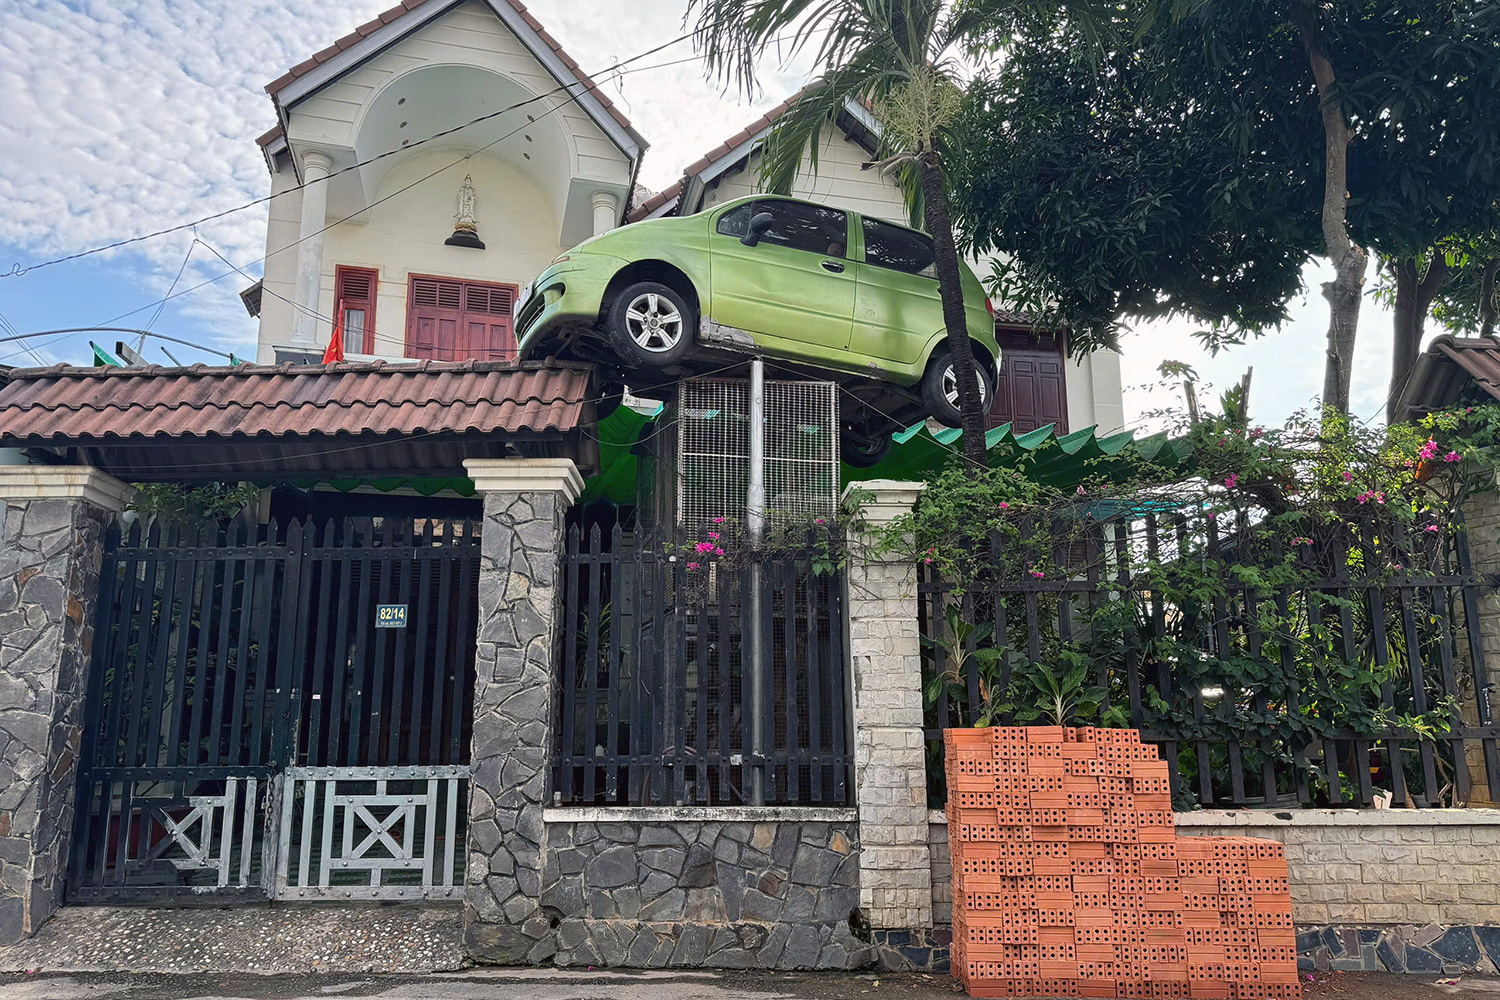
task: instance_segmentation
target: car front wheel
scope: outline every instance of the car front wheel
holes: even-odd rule
[[[956,370],[950,353],[944,348],[934,354],[923,377],[921,391],[923,402],[931,415],[946,426],[961,427],[961,403]],[[982,408],[987,412],[989,408],[993,390],[988,373],[975,361]]]
[[[606,318],[606,333],[611,347],[620,360],[630,367],[662,368],[680,361],[691,347],[696,318],[691,308],[679,293],[661,283],[646,281],[627,286],[615,296]]]

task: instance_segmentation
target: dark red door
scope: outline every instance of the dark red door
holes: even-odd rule
[[[514,286],[484,284],[437,278],[412,276],[408,303],[407,336],[407,356],[441,361],[480,360],[510,360],[517,355],[511,315],[515,292]]]
[[[1021,433],[1054,423],[1058,434],[1068,433],[1065,381],[1065,360],[1060,339],[1026,334],[1000,332],[997,336],[1002,350],[1002,360],[994,402],[986,424],[991,427],[1011,422],[1015,433]]]

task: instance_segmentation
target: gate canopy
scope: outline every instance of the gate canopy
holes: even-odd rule
[[[598,469],[597,443],[585,431],[596,422],[592,367],[573,363],[427,362],[211,367],[78,368],[67,366],[11,370],[0,375],[0,446],[26,449],[57,462],[92,465],[130,482],[345,477],[464,476],[463,458],[571,457],[586,476]]]

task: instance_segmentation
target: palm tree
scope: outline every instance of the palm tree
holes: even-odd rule
[[[953,51],[981,27],[981,7],[931,0],[690,0],[688,16],[711,75],[748,93],[756,87],[755,66],[768,46],[783,42],[786,61],[813,47],[822,78],[805,90],[777,122],[762,148],[761,179],[769,191],[786,193],[806,160],[816,172],[820,135],[850,100],[871,107],[882,122],[883,171],[901,171],[913,220],[931,235],[948,345],[958,383],[964,454],[976,471],[986,464],[984,403],[967,328],[958,255],[954,240],[942,162],[943,136],[959,111],[962,95]]]

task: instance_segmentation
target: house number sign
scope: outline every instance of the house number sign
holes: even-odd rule
[[[407,624],[407,605],[401,604],[389,604],[387,605],[377,605],[376,614],[376,628],[405,628]]]

